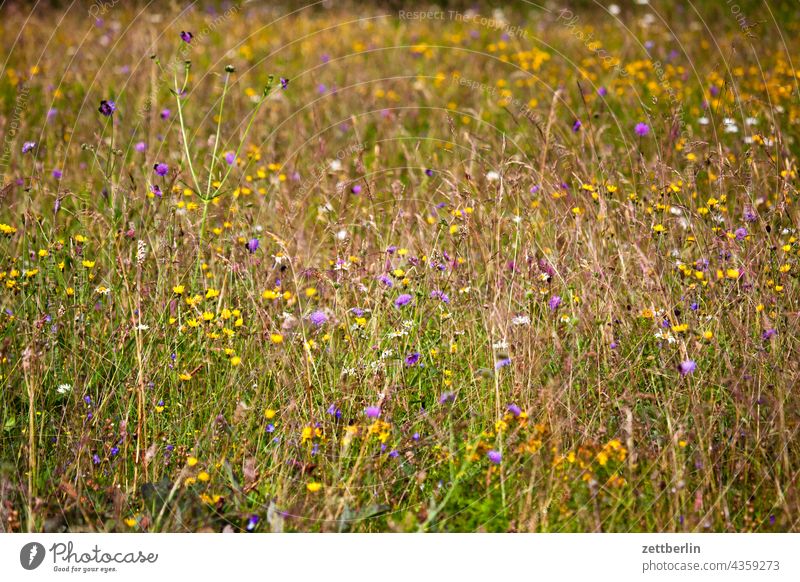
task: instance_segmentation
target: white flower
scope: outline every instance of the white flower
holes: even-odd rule
[[[336,159],[330,162],[330,166],[329,166],[332,171],[337,172],[341,170],[342,168],[342,164],[340,160]]]
[[[531,321],[529,316],[525,315],[521,315],[514,317],[512,320],[512,324],[516,326],[523,325],[530,325]]]
[[[620,14],[621,10],[619,6],[615,4],[612,4],[608,6],[608,10],[611,15],[616,16]]]
[[[56,390],[58,394],[65,394],[71,391],[72,390],[72,386],[68,383],[64,383],[59,385]]]
[[[489,171],[486,175],[486,177],[487,181],[492,182],[498,181],[500,179],[500,175],[498,172],[494,171]]]
[[[708,125],[710,122],[709,118],[707,117],[701,117],[697,120],[700,125]]]

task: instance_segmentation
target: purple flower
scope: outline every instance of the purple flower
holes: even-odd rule
[[[685,360],[679,364],[678,369],[681,375],[682,376],[686,376],[692,373],[696,370],[697,364],[692,360]]]
[[[420,434],[417,432],[415,432],[411,437],[413,441],[419,441],[420,437]]]
[[[170,119],[169,118],[171,114],[171,113],[170,109],[166,108],[161,111],[160,116],[162,120]]]
[[[151,185],[150,189],[151,191],[156,197],[161,198],[162,196],[162,192],[159,186],[157,185]]]
[[[185,31],[181,31],[180,36],[181,39],[188,44],[192,42],[193,37],[193,33]]]
[[[153,166],[156,174],[160,176],[164,176],[168,173],[169,169],[168,165],[164,163],[157,163]]]
[[[439,290],[436,290],[431,292],[430,297],[434,299],[438,299],[447,304],[449,304],[450,300],[449,301],[449,296],[443,292]]]
[[[643,137],[647,135],[650,131],[649,126],[645,123],[641,122],[636,124],[635,128],[635,132],[638,136]]]
[[[549,300],[548,302],[548,306],[551,311],[554,311],[561,305],[562,301],[561,297],[557,295],[553,295]]]
[[[393,283],[391,279],[388,275],[384,274],[383,274],[378,277],[378,281],[387,287],[391,288],[393,287]]]
[[[511,359],[507,357],[503,357],[505,358],[501,358],[497,361],[495,365],[495,369],[498,370],[511,364]]]
[[[146,144],[144,141],[140,141],[135,144],[134,148],[137,152],[142,153],[146,151]]]
[[[353,187],[352,185],[351,192],[354,194],[360,194],[361,190],[362,192],[362,187],[359,185],[354,185]]]
[[[101,100],[98,110],[103,116],[109,117],[113,115],[116,110],[116,106],[114,101],[108,100]]]
[[[371,419],[375,419],[379,417],[381,413],[380,407],[376,406],[370,406],[365,409],[365,415]]]
[[[281,77],[280,80],[281,87],[284,91],[288,86],[289,82],[289,80],[290,79]]]
[[[275,427],[274,424],[270,423],[266,426],[265,430],[266,432],[271,434],[272,433],[275,431]]]
[[[582,122],[578,119],[576,119],[572,126],[572,131],[576,133],[580,130],[582,126]]]
[[[406,305],[410,303],[413,297],[409,294],[402,294],[395,300],[394,305],[397,307],[401,307]]]
[[[119,452],[119,447],[115,446],[111,448],[110,453],[112,456],[116,456]]]
[[[419,352],[412,352],[406,356],[405,361],[406,366],[413,366],[419,362],[421,355]]]
[[[600,97],[605,97],[608,93],[607,89],[603,86],[602,86],[598,88],[597,93]]]
[[[56,168],[52,170],[52,175],[55,179],[59,180],[62,178],[63,174],[61,170],[57,168]]]
[[[747,229],[743,227],[741,227],[735,230],[735,237],[737,241],[741,241],[745,239],[747,237],[748,233]]]
[[[226,153],[224,157],[225,161],[228,165],[232,165],[234,164],[236,160],[236,156],[235,152],[231,151],[230,151]]]
[[[500,464],[502,460],[502,456],[500,452],[495,450],[491,450],[487,452],[487,457],[491,463],[496,464]]]
[[[342,414],[341,410],[334,404],[331,404],[327,410],[327,413],[333,416],[337,419],[341,418]]]
[[[520,407],[515,404],[511,403],[513,404],[508,405],[507,409],[513,416],[518,417],[519,417],[522,411],[521,411]]]
[[[251,253],[255,253],[258,250],[260,243],[259,239],[255,238],[254,238],[247,241],[246,246],[247,250]]]
[[[33,150],[36,146],[36,142],[32,141],[28,141],[23,143],[22,149],[22,153],[24,154],[29,152]]]
[[[755,222],[757,219],[757,215],[752,205],[746,205],[744,209],[743,217],[746,222]]]
[[[397,450],[393,450],[387,455],[391,458],[396,458],[399,456],[399,452]]]
[[[447,391],[442,394],[439,399],[439,403],[441,404],[450,403],[454,401],[455,399],[455,393],[451,391]]]
[[[327,322],[328,318],[326,314],[322,311],[317,310],[309,315],[309,320],[313,325],[317,326],[321,326]]]
[[[94,454],[92,459],[94,464],[97,465],[101,463],[101,461],[100,457],[96,454]]]
[[[259,517],[256,515],[251,515],[247,523],[246,528],[247,531],[253,531],[257,525],[259,521]]]
[[[773,328],[769,328],[762,333],[762,340],[768,340],[776,335],[777,335],[777,331]]]
[[[425,173],[428,177],[432,177],[434,175],[434,171],[431,169],[427,169],[426,168]]]

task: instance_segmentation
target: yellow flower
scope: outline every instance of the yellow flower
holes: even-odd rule
[[[269,420],[273,419],[276,415],[277,414],[276,410],[272,409],[267,409],[264,414],[265,418]]]
[[[277,333],[270,334],[270,338],[273,344],[280,344],[282,343],[284,339],[282,335]]]
[[[322,487],[322,484],[318,482],[311,482],[306,485],[308,491],[312,493],[318,492]]]
[[[45,249],[41,249],[38,251],[38,255],[40,258],[44,258],[48,256],[50,252]]]
[[[173,292],[177,295],[181,295],[183,294],[185,290],[185,286],[183,285],[177,285],[173,287]]]
[[[738,269],[730,268],[726,270],[726,277],[732,279],[736,279],[739,277],[740,273]]]
[[[187,459],[187,464],[190,468],[194,466],[198,463],[198,459],[197,458],[193,456],[189,456]]]
[[[84,260],[83,262],[82,260],[82,264],[85,268],[90,269],[94,267],[95,265],[95,261]]]
[[[18,231],[15,227],[2,223],[0,223],[0,233],[8,235],[12,235]]]
[[[137,520],[132,517],[124,519],[124,523],[129,527],[135,527],[137,524]]]
[[[197,476],[198,481],[204,482],[208,482],[210,480],[210,476],[208,472],[204,471],[201,471]]]
[[[665,232],[666,232],[666,227],[662,224],[657,224],[652,227],[653,232],[657,234],[661,234]]]
[[[305,290],[305,296],[309,298],[314,297],[317,293],[317,292],[316,288],[310,287]]]
[[[237,356],[233,356],[230,360],[231,365],[233,366],[237,366],[241,364],[241,357]]]

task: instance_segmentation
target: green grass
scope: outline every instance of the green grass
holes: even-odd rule
[[[21,6],[0,8],[5,66],[0,90],[4,143],[0,247],[0,517],[5,531],[224,531],[477,531],[795,531],[798,511],[798,291],[797,190],[798,84],[792,61],[799,26],[792,20],[762,22],[747,35],[721,4],[699,4],[709,30],[695,16],[664,12],[666,23],[640,24],[646,7],[624,7],[618,21],[594,7],[573,8],[579,23],[567,27],[557,14],[521,7],[506,10],[507,24],[525,32],[502,39],[502,27],[459,20],[410,21],[389,10],[352,5],[295,12],[263,6],[177,13],[114,6],[99,24],[78,9],[40,8],[28,22]],[[117,103],[111,118],[97,112],[102,98]],[[178,38],[181,29],[196,35],[188,47]],[[162,178],[152,168],[161,161],[170,167]],[[32,153],[20,153],[25,141],[38,142]]]

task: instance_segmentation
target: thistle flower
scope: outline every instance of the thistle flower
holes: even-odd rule
[[[650,130],[649,126],[645,123],[641,122],[636,124],[635,128],[635,132],[638,136],[643,137],[649,134]]]
[[[518,417],[519,417],[522,411],[521,411],[520,407],[513,403],[508,405],[507,409],[513,416]]]
[[[116,110],[116,106],[114,101],[108,100],[101,100],[98,110],[103,116],[109,117],[113,115]]]
[[[370,406],[365,409],[365,415],[371,419],[375,419],[379,417],[381,413],[380,407],[376,406]]]
[[[134,148],[137,152],[141,153],[145,152],[147,147],[145,142],[144,141],[140,141],[135,144]]]
[[[163,177],[164,176],[169,172],[169,168],[167,164],[163,163],[156,163],[153,167],[156,174]]]
[[[549,300],[548,302],[548,306],[551,311],[555,311],[561,305],[562,301],[561,297],[557,295],[553,295]]]
[[[487,457],[491,463],[496,464],[500,464],[502,460],[502,456],[500,452],[495,450],[491,450],[487,452]]]
[[[171,114],[171,110],[167,108],[165,108],[161,111],[160,115],[161,119],[164,120],[170,119],[169,118]]]

